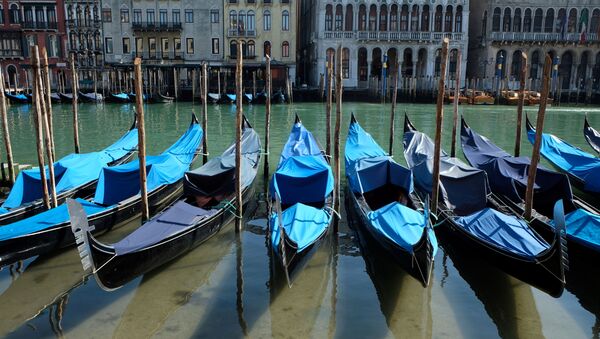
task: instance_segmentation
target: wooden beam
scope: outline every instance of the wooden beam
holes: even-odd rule
[[[435,143],[433,164],[432,193],[431,202],[432,208],[431,210],[433,214],[437,214],[439,192],[440,170],[441,142],[443,115],[443,104],[445,88],[446,72],[448,57],[448,48],[449,42],[448,38],[444,38],[442,45],[442,49],[440,62],[441,70],[438,85],[438,90],[436,110],[436,120]]]
[[[396,61],[396,70],[394,76],[394,91],[392,94],[392,100],[390,120],[390,128],[389,151],[389,155],[392,156],[393,154],[393,145],[395,137],[395,116],[397,101],[399,67],[400,63]]]
[[[2,69],[0,70],[0,114],[2,122],[3,136],[7,155],[7,159],[9,180],[11,184],[14,184],[15,178],[14,167],[14,163],[10,135],[8,127],[7,110],[5,94],[4,78]]]
[[[78,88],[77,79],[77,75],[75,67],[75,54],[73,53],[70,60],[71,62],[72,87],[72,99],[73,121],[74,139],[75,153],[80,153],[79,135],[78,122],[78,93],[77,95]]]
[[[41,100],[42,105],[41,118],[44,136],[50,183],[50,189],[51,207],[57,207],[57,202],[56,185],[54,167],[53,143],[50,126],[51,113],[50,86],[49,76],[48,72],[49,68],[48,63],[47,52],[45,48],[42,48],[41,52],[42,56],[41,61],[41,68],[36,71],[35,80],[37,91],[39,95],[38,100]]]
[[[521,136],[522,132],[523,108],[525,100],[525,86],[527,67],[527,55],[522,52],[521,55],[520,85],[519,98],[517,112],[517,122],[515,140],[515,152],[514,150],[515,157],[519,157],[520,155]]]
[[[208,135],[208,104],[207,100],[208,88],[208,74],[207,63],[203,63],[202,68],[202,80],[201,78],[202,83],[201,88],[202,102],[203,108],[202,127],[204,135],[203,140],[203,165],[208,161],[208,145],[207,141]]]
[[[331,155],[331,116],[333,96],[332,89],[334,76],[333,75],[333,69],[334,57],[331,53],[328,58],[327,69],[327,81],[326,90],[327,94],[326,109],[326,145],[325,152],[327,156]]]
[[[271,59],[269,55],[266,55],[266,79],[265,77],[266,85],[265,91],[266,96],[265,109],[266,114],[265,121],[265,155],[264,170],[265,192],[267,192],[268,185],[269,169],[270,139],[270,126],[271,104],[271,95],[272,91],[271,86],[272,86],[271,77]]]
[[[42,110],[41,103],[43,99],[40,87],[38,92],[38,90],[37,81],[36,77],[32,94],[33,96],[33,101],[35,112],[34,117],[34,121],[36,129],[36,143],[41,184],[42,188],[42,197],[44,205],[47,209],[51,208],[45,168],[43,139],[42,124]],[[31,64],[34,75],[39,72],[40,62],[38,48],[37,44],[30,47]]]
[[[336,69],[336,121],[334,135],[334,154],[335,170],[334,174],[335,180],[335,186],[334,209],[336,211],[340,211],[340,204],[341,194],[340,190],[341,182],[340,145],[340,137],[342,114],[342,93],[343,89],[342,84],[342,50],[342,46],[340,45],[337,51],[337,63],[338,67]],[[334,229],[337,233],[337,221],[334,225]]]
[[[142,83],[143,83],[141,68],[141,58],[135,58],[134,63],[136,104],[135,102],[138,128],[138,154],[139,162],[141,202],[142,208],[142,218],[144,221],[149,219],[149,212],[147,188],[146,182],[147,178],[146,167],[145,131]]]
[[[456,69],[455,78],[456,76],[455,83],[454,99],[453,106],[453,127],[452,131],[451,152],[451,157],[456,157],[456,142],[457,136],[458,114],[458,107],[460,95],[461,71],[461,50],[457,48],[457,52],[456,59],[457,57]]]
[[[236,218],[236,230],[241,232],[242,225],[243,205],[241,181],[241,145],[243,113],[242,86],[242,70],[243,66],[242,49],[242,41],[238,39],[237,46],[236,74],[235,78],[236,88],[236,166],[236,174],[235,178],[236,192],[236,203],[238,210],[238,218]]]

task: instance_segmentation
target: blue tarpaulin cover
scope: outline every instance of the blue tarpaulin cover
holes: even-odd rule
[[[331,168],[322,155],[321,150],[313,136],[301,123],[297,122],[293,127],[288,140],[282,151],[278,168],[273,177],[270,184],[270,194],[275,200],[275,194],[279,195],[282,204],[289,205],[282,213],[282,222],[288,236],[297,244],[299,252],[317,240],[326,230],[331,220],[331,214],[323,209],[316,208],[304,204],[311,203],[317,203],[325,200],[333,191],[334,182]],[[279,244],[279,220],[277,214],[273,213],[270,219],[272,234],[272,239],[275,249]]]
[[[98,178],[103,167],[112,162],[121,158],[137,147],[138,139],[137,129],[132,129],[112,145],[101,151],[97,152],[82,154],[70,154],[54,163],[56,186],[56,191],[58,194],[86,184]],[[0,213],[6,213],[11,208],[16,208],[22,205],[42,198],[42,192],[39,168],[21,171],[8,197],[0,209]],[[49,173],[46,165],[46,173],[48,179]]]
[[[573,146],[557,137],[551,134],[542,133],[542,140],[540,152],[543,156],[560,169],[578,178],[584,182],[584,190],[591,192],[600,193],[600,159],[578,148]],[[528,139],[533,144],[535,140],[535,129],[528,129]]]
[[[529,157],[514,157],[495,145],[487,138],[478,134],[463,123],[461,134],[461,141],[464,155],[472,165],[486,171],[493,192],[503,195],[516,203],[520,203],[524,200],[530,162]],[[572,193],[568,177],[563,174],[549,170],[538,164],[534,189],[534,208],[540,211],[552,206],[557,201],[562,199],[566,205],[571,204],[572,200]]]
[[[126,93],[120,92],[122,93],[116,93],[110,94],[114,97],[119,99],[124,100],[126,101],[130,99],[127,93]]]
[[[161,186],[173,183],[181,179],[191,164],[199,147],[203,134],[201,127],[197,123],[193,123],[179,140],[161,154],[157,156],[146,156],[147,186],[148,193]],[[94,202],[107,206],[115,204],[137,194],[140,192],[139,171],[139,160],[136,160],[129,163],[113,167],[106,167],[102,169],[94,198]]]
[[[236,95],[234,94],[226,94],[226,95],[229,99],[230,101],[235,102],[236,100]]]
[[[385,152],[375,141],[370,134],[363,130],[357,122],[353,122],[350,126],[349,133],[346,142],[345,152],[346,172],[350,186],[354,192],[362,194],[391,183],[405,189],[408,193],[412,192],[412,175],[410,171],[396,163],[391,157],[387,156]],[[408,252],[412,252],[415,244],[420,240],[428,218],[421,213],[416,211],[397,202],[393,202],[374,211],[369,211],[368,216],[371,224],[367,226],[400,246]],[[434,256],[437,250],[437,240],[432,229],[428,235],[434,249]]]
[[[487,204],[488,184],[485,172],[470,166],[458,159],[450,157],[442,151],[440,162],[440,200],[458,215],[467,215],[485,208]],[[427,135],[417,131],[409,131],[404,133],[404,153],[406,161],[413,173],[415,185],[421,191],[431,194],[432,186],[434,143]]]
[[[468,232],[483,241],[493,246],[515,254],[522,257],[533,259],[544,251],[550,248],[550,245],[532,231],[528,224],[514,216],[510,216],[489,208],[486,208],[467,216],[454,218],[454,221]]]
[[[331,220],[331,214],[322,209],[320,209],[300,203],[298,203],[282,211],[282,223],[287,236],[297,244],[297,252],[301,252],[307,247],[314,243],[322,234],[326,232]],[[272,229],[271,238],[273,248],[277,251],[279,250],[280,236],[279,220],[277,214],[273,213],[270,220]]]
[[[70,219],[66,203],[54,208],[43,212],[33,216],[8,225],[0,226],[0,241],[16,238],[50,228],[69,221]],[[82,199],[75,199],[80,203],[81,203],[87,215],[91,215],[101,212],[107,208],[99,206]]]
[[[592,214],[582,209],[578,209],[565,216],[567,235],[569,239],[596,251],[600,251],[600,215]],[[554,224],[553,220],[551,224]]]

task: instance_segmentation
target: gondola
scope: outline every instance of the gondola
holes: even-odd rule
[[[62,101],[60,95],[58,93],[52,92],[51,95],[51,102],[54,103],[61,103]]]
[[[266,92],[262,91],[262,92],[257,93],[255,97],[253,99],[253,104],[265,104],[266,102],[267,96]]]
[[[274,92],[271,99],[272,103],[277,104],[281,104],[286,103],[286,97],[284,93],[280,90]]]
[[[159,93],[156,93],[158,94],[152,96],[153,101],[156,103],[172,103],[175,99],[174,97],[166,96],[163,95]]]
[[[128,103],[132,101],[128,94],[123,92],[119,93],[110,93],[110,95],[109,97],[111,102],[120,103]]]
[[[19,93],[14,94],[6,92],[5,95],[5,96],[11,103],[20,104],[25,104],[31,102],[30,99],[25,94]]]
[[[594,156],[570,144],[551,134],[542,133],[542,139],[540,153],[550,162],[556,167],[568,175],[571,184],[582,191],[600,197],[600,158]],[[535,140],[536,130],[526,116],[526,124],[528,140],[533,144]]]
[[[346,196],[349,201],[349,212],[355,214],[366,232],[408,272],[425,286],[429,284],[434,257],[437,250],[437,240],[430,222],[428,209],[414,192],[411,172],[394,161],[358,123],[352,114],[349,132],[346,142],[345,153],[346,174],[349,185]]]
[[[99,285],[106,290],[116,289],[135,278],[162,265],[191,250],[218,232],[222,226],[230,224],[236,214],[235,203],[229,203],[235,199],[235,142],[219,157],[212,159],[200,168],[186,173],[184,181],[184,196],[174,204],[123,239],[113,244],[102,244],[91,235],[83,207],[74,200],[69,200],[69,213],[74,221],[71,226],[74,235],[78,240],[81,257],[85,270],[87,261],[92,263],[93,272]],[[254,196],[253,183],[257,172],[260,156],[260,141],[258,135],[245,118],[242,139],[242,170],[243,198],[246,202]]]
[[[252,94],[247,93],[243,93],[242,100],[243,98],[243,103],[248,104],[252,103],[253,99],[253,98]]]
[[[534,218],[528,223],[523,220],[490,192],[486,173],[482,170],[471,167],[461,161],[442,152],[440,163],[440,187],[438,217],[436,221],[445,224],[456,240],[473,255],[478,255],[501,268],[510,274],[535,286],[553,296],[561,296],[565,283],[566,253],[563,249],[564,237],[564,230],[557,226],[552,235],[545,238],[538,234],[532,224],[544,224],[540,218]],[[416,189],[422,199],[431,194],[434,145],[431,139],[417,130],[406,116],[404,127],[404,154],[407,162],[413,173]],[[554,213],[560,218],[563,206],[559,203],[555,207]]]
[[[59,93],[58,94],[61,99],[61,102],[67,103],[71,103],[73,100],[73,94],[71,93],[61,93],[63,92]]]
[[[269,189],[271,201],[269,223],[269,243],[290,285],[296,276],[330,232],[332,219],[333,187],[334,182],[331,167],[323,155],[323,151],[313,136],[302,124],[297,115],[289,138],[282,151],[278,167],[271,180]]]
[[[589,144],[596,152],[600,154],[600,132],[599,132],[590,126],[586,115],[584,123],[584,135],[586,139]]]
[[[78,95],[78,100],[82,102],[91,103],[95,103],[102,102],[103,98],[102,94],[97,93],[93,92],[91,93],[87,93],[79,92]]]
[[[236,102],[236,95],[234,94],[229,94],[225,93],[221,95],[221,97],[219,103],[224,104],[232,104]]]
[[[131,158],[137,147],[138,141],[138,133],[135,120],[129,131],[113,144],[101,151],[81,154],[71,154],[64,157],[54,163],[57,199],[61,204],[67,197],[84,197],[93,193],[103,166],[116,166],[126,162]],[[12,223],[39,213],[45,210],[43,202],[39,168],[20,171],[8,196],[0,208],[0,225]]]
[[[136,94],[132,92],[127,94],[131,102],[136,102]],[[148,95],[144,94],[142,96],[143,102],[148,102],[149,100],[149,99]]]
[[[217,93],[209,93],[207,94],[208,98],[208,101],[213,104],[215,104],[219,102],[221,97],[221,95]]]
[[[555,172],[538,165],[536,176],[533,203],[533,208],[542,215],[550,219],[554,218],[553,211],[548,207],[560,200],[564,202],[566,217],[566,230],[569,247],[574,247],[586,251],[592,255],[600,255],[600,212],[594,207],[586,203],[572,193],[568,177],[564,174]],[[504,203],[517,213],[522,214],[524,210],[525,189],[527,184],[530,161],[529,157],[514,157],[509,154],[494,144],[487,138],[478,134],[470,128],[463,118],[461,130],[461,143],[465,157],[472,165],[485,171],[490,179],[491,189]],[[548,234],[557,231],[553,228],[554,220],[547,223],[537,224],[531,224],[540,234]]]
[[[141,198],[139,192],[139,160],[114,167],[102,167],[94,198],[86,200],[80,198],[76,200],[81,203],[89,217],[90,226],[94,233],[104,232],[141,215]],[[0,227],[0,267],[22,259],[48,252],[74,244],[75,240],[71,231],[69,217],[66,203],[57,207],[20,221]],[[202,131],[195,116],[185,134],[175,143],[159,156],[146,156],[147,172],[147,185],[149,210],[152,215],[169,205],[180,196],[182,189],[182,178],[201,147]]]

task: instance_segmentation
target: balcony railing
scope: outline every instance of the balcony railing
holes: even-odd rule
[[[256,31],[254,30],[241,30],[234,28],[228,30],[228,36],[229,38],[236,37],[256,37]]]
[[[433,42],[437,43],[446,37],[453,41],[462,41],[466,33],[459,32],[455,33],[433,32],[417,32],[405,31],[401,32],[393,31],[326,31],[321,34],[324,39],[355,39],[363,41],[387,41],[391,42],[408,41]]]
[[[35,22],[25,21],[21,23],[21,27],[24,29],[35,29],[48,30],[46,29],[52,30],[56,30],[57,28],[57,23],[55,22],[40,22],[42,21]]]
[[[165,51],[167,52],[155,51],[150,52],[148,51],[143,51],[139,52],[131,52],[132,59],[137,57],[141,58],[145,60],[184,60],[185,56],[184,52],[180,51],[174,52],[176,51]]]
[[[24,56],[22,50],[16,49],[17,50],[9,49],[0,49],[0,58],[17,58],[22,57]]]
[[[581,39],[581,33],[568,33],[564,34],[560,33],[527,32],[492,32],[489,37],[493,41],[504,41],[527,42],[579,42]],[[598,33],[588,33],[586,36],[586,40],[592,42],[600,42]]]
[[[256,59],[257,56],[254,54],[252,55],[247,54],[242,56],[242,58],[245,60],[252,60]],[[229,55],[230,60],[231,59],[237,59],[237,54],[233,54]]]
[[[182,31],[182,26],[181,22],[132,22],[132,29],[135,31]]]
[[[69,28],[82,29],[86,29],[93,28],[98,29],[100,28],[102,24],[101,20],[85,20],[70,19],[66,20],[67,25]]]

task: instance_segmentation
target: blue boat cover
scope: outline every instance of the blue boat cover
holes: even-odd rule
[[[70,217],[67,208],[67,204],[63,204],[55,208],[43,212],[28,218],[16,222],[11,224],[0,226],[0,241],[16,238],[51,228],[63,223],[70,221]],[[95,214],[104,211],[106,208],[82,199],[75,199],[80,203],[81,203],[87,215]]]
[[[184,191],[187,196],[195,196],[200,195],[208,197],[219,197],[224,198],[235,192],[235,143],[226,149],[222,155],[212,159],[198,169],[186,173],[184,181]],[[260,138],[254,129],[247,127],[243,130],[241,141],[241,150],[242,155],[241,164],[241,180],[242,188],[245,188],[252,184],[256,176],[258,168],[258,161],[260,156],[261,148]]]
[[[183,233],[192,228],[199,222],[216,214],[219,210],[207,210],[188,204],[181,200],[163,212],[144,224],[126,237],[113,245],[117,255],[122,255],[140,250],[159,243],[165,239],[175,235]]]
[[[126,93],[120,92],[122,93],[111,93],[112,97],[127,101],[130,100],[130,99],[127,93]]]
[[[547,159],[562,170],[580,179],[584,184],[584,190],[589,192],[600,193],[600,159],[578,148],[573,146],[557,137],[551,134],[542,133],[542,140],[540,152]],[[533,144],[535,140],[535,129],[528,129],[527,133],[529,141]]]
[[[175,143],[159,156],[146,156],[147,186],[148,193],[161,186],[173,183],[181,179],[191,164],[199,147],[203,134],[201,127],[196,123],[192,123],[184,135]],[[94,202],[103,205],[109,206],[117,203],[135,195],[140,192],[139,175],[139,160],[137,159],[129,163],[113,167],[106,167],[102,169],[94,198]]]
[[[452,158],[442,151],[440,162],[440,200],[457,215],[468,215],[481,210],[487,206],[487,196],[489,189],[486,175],[484,171],[472,167],[456,158]],[[406,131],[404,135],[404,153],[408,166],[412,170],[415,186],[421,191],[431,194],[432,190],[432,182],[434,147],[433,141],[426,135],[418,131]]]
[[[236,95],[234,94],[226,94],[226,95],[229,99],[230,101],[235,102],[236,100]]]
[[[495,145],[487,138],[478,134],[463,123],[461,134],[461,141],[464,154],[468,161],[474,166],[486,171],[489,179],[492,191],[505,196],[516,203],[520,203],[524,200],[530,162],[529,157],[514,157]],[[557,201],[562,199],[566,206],[572,204],[572,193],[570,184],[567,176],[561,173],[553,172],[538,164],[534,189],[534,208],[539,211],[548,210]]]
[[[71,154],[54,163],[56,190],[58,194],[86,184],[94,180],[98,179],[103,167],[110,163],[123,157],[137,147],[138,139],[138,132],[136,127],[128,132],[112,145],[99,152],[88,153],[84,154]],[[42,198],[42,194],[40,174],[39,168],[20,172],[10,193],[0,210],[0,213],[6,213],[12,208],[16,208],[20,206]],[[50,176],[46,165],[46,179]]]
[[[582,209],[578,209],[565,215],[565,220],[568,239],[576,242],[580,244],[596,251],[600,251],[600,215],[592,214]],[[554,220],[550,223],[554,226]]]
[[[311,203],[323,201],[333,190],[334,182],[331,168],[321,153],[320,148],[310,132],[306,130],[301,123],[296,123],[292,129],[290,136],[282,152],[278,168],[273,177],[270,184],[270,195],[275,198],[274,194],[278,194],[281,199],[282,204],[291,205],[299,202],[304,203]]]
[[[454,220],[457,224],[482,241],[492,246],[526,258],[533,259],[540,254],[551,247],[548,243],[534,233],[526,222],[515,217],[507,215],[495,210],[488,208],[463,217],[456,217]]]
[[[301,203],[297,203],[282,212],[282,223],[288,238],[295,242],[297,246],[297,252],[301,252],[313,243],[327,231],[332,217],[330,213],[322,209],[318,209]],[[279,244],[281,240],[281,235],[277,213],[273,213],[270,218],[271,230],[271,239],[274,250],[279,252]]]
[[[253,98],[252,94],[246,93],[244,94],[248,101],[252,101],[253,99]]]
[[[413,251],[413,246],[418,243],[422,236],[424,228],[427,226],[428,218],[421,213],[416,211],[397,202],[393,202],[375,211],[369,212],[368,217],[374,230],[397,244],[411,254]],[[433,248],[432,256],[436,255],[438,246],[437,239],[432,228],[427,229],[428,236]]]

